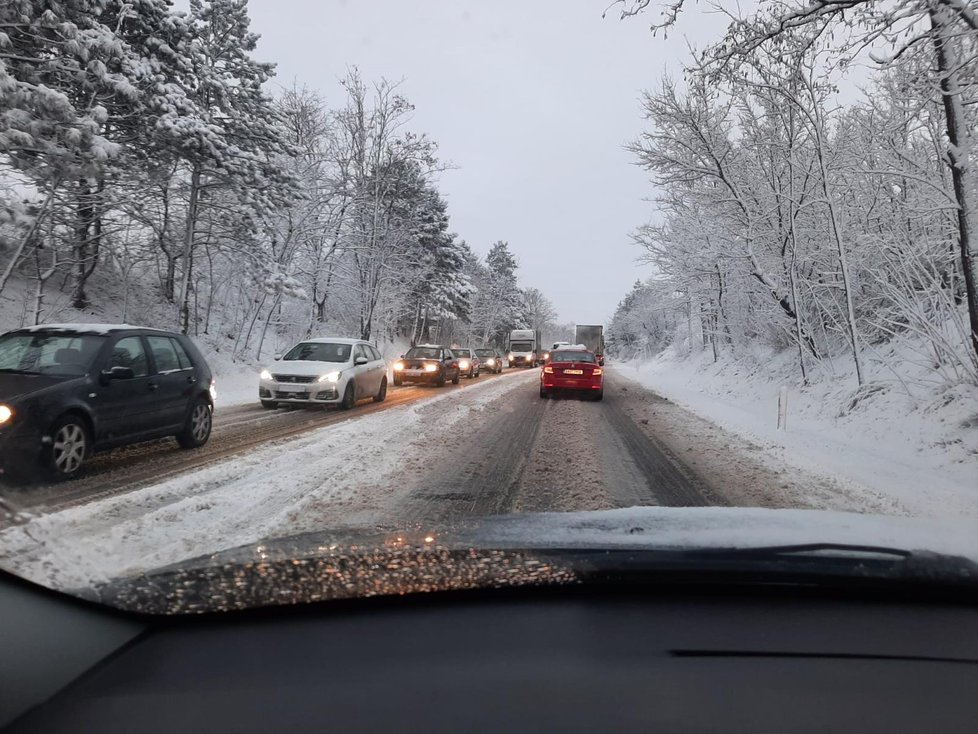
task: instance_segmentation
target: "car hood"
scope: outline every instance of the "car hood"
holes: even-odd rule
[[[317,376],[336,371],[340,371],[349,367],[349,362],[340,363],[305,360],[296,360],[292,361],[280,361],[275,363],[267,368],[270,373],[275,374],[295,376]]]
[[[978,536],[974,524],[805,510],[641,507],[597,512],[508,515],[448,526],[437,525],[387,530],[344,528],[258,542],[111,582],[75,593],[124,609],[152,613],[200,612],[379,595],[482,588],[579,584],[602,578],[637,574],[646,584],[658,572],[683,581],[709,571],[715,581],[735,572],[765,583],[827,578],[862,585],[874,581],[956,586],[978,593]]]
[[[62,376],[27,374],[11,373],[0,373],[0,402],[12,402],[24,398],[31,397],[48,389],[68,382],[83,379],[77,376]]]

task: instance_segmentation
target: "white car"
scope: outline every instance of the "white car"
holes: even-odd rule
[[[283,404],[320,405],[338,404],[344,409],[349,409],[360,399],[370,397],[376,402],[384,401],[387,391],[387,365],[376,347],[362,340],[342,338],[316,338],[302,341],[283,355],[276,355],[274,365],[260,371],[259,396],[263,407],[271,409]]]

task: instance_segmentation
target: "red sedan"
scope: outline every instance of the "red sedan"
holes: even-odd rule
[[[540,370],[540,398],[548,398],[551,393],[559,391],[571,391],[588,394],[593,400],[601,400],[603,396],[603,370],[593,352],[582,348],[563,348],[552,351],[548,363]]]

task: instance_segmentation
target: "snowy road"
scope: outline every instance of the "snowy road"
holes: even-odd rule
[[[224,410],[208,450],[189,453],[159,445],[110,456],[86,479],[60,488],[42,487],[5,494],[4,503],[22,511],[0,528],[0,566],[57,587],[83,585],[273,538],[329,529],[410,530],[437,527],[494,514],[594,510],[642,505],[675,506],[719,505],[864,510],[881,509],[823,478],[801,475],[753,455],[754,448],[609,369],[604,402],[537,397],[537,371],[513,371],[445,389],[406,388],[392,392],[385,404],[365,404],[350,412],[262,411],[248,407]]]

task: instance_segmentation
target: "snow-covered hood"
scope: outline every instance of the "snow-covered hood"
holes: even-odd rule
[[[286,361],[282,360],[265,367],[272,375],[309,376],[320,376],[331,372],[340,371],[349,367],[350,362],[326,362],[306,360],[294,360]]]
[[[599,512],[499,516],[461,526],[435,526],[387,531],[347,528],[260,542],[77,591],[81,595],[118,608],[157,614],[183,614],[373,596],[527,586],[680,583],[803,586],[858,592],[867,589],[912,593],[925,600],[933,593],[957,593],[973,599],[978,588],[978,536],[973,525],[817,511],[708,508],[634,508]]]
[[[398,536],[412,542],[430,537],[440,546],[456,548],[535,549],[539,550],[617,548],[679,550],[721,548],[745,549],[799,544],[826,544],[876,546],[962,557],[978,563],[978,529],[971,520],[959,522],[814,510],[708,507],[696,508],[637,507],[604,511],[499,515],[452,525],[430,525],[380,533],[349,528],[268,540],[208,557],[212,559],[260,558],[255,549],[260,546],[265,554],[288,547],[296,557],[348,541],[368,545],[389,546]]]

